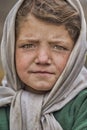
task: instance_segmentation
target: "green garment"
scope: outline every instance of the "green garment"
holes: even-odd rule
[[[85,90],[84,90],[79,94],[71,101],[67,104],[59,111],[54,113],[54,115],[56,119],[56,121],[57,119],[63,128],[63,130],[87,130],[87,89]],[[1,107],[0,110],[0,130],[9,130],[9,110],[10,110],[9,106],[5,107]]]
[[[9,127],[9,115],[10,107],[8,106],[6,107],[1,107],[0,110],[0,130],[10,130]]]

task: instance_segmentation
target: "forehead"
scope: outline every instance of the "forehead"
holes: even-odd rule
[[[55,38],[61,35],[62,37],[63,32],[66,32],[65,35],[69,33],[68,32],[65,27],[64,25],[59,25],[61,26],[58,25],[46,22],[43,21],[39,19],[32,15],[28,15],[25,19],[20,22],[18,29],[18,36],[19,34],[24,35],[25,32],[27,36],[27,33],[31,33],[28,35],[32,36],[33,34],[37,36],[37,35],[41,35],[42,32],[44,34],[42,35],[50,34],[50,37],[52,34],[52,37],[56,37]]]
[[[38,19],[33,16],[30,16],[28,17],[23,21],[20,23],[19,32],[17,38],[17,43],[33,41],[35,41],[33,42],[38,41],[40,43],[57,43],[62,42],[62,43],[67,45],[68,46],[73,46],[73,42],[69,34],[64,25],[58,26],[54,24],[49,24]]]

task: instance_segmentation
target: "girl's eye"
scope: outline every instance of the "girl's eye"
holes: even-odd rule
[[[25,44],[21,46],[21,48],[28,49],[33,49],[37,46],[35,44],[31,43],[27,44]]]
[[[58,45],[54,45],[53,48],[54,50],[63,51],[67,51],[68,49],[63,46]]]

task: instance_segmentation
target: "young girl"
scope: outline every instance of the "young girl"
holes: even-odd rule
[[[87,50],[86,37],[86,25],[82,8],[78,0],[19,0],[13,8],[9,14],[6,20],[1,44],[1,55],[5,76],[2,82],[2,86],[0,88],[0,130],[87,130],[87,108],[86,110],[87,102],[87,71],[84,66],[86,50]]]

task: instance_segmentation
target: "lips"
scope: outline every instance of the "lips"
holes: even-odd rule
[[[42,73],[45,74],[43,73],[52,74],[56,74],[54,72],[46,71],[29,71],[29,73]]]
[[[46,76],[55,75],[55,73],[50,71],[45,71],[40,70],[36,71],[29,71],[29,73],[38,75],[42,76]]]

